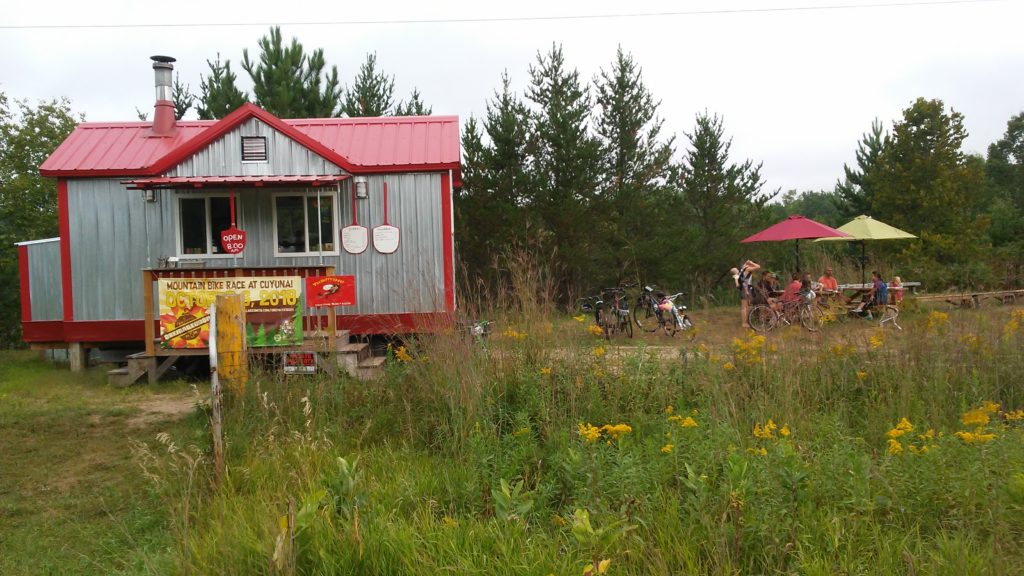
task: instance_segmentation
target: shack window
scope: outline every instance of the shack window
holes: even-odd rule
[[[231,224],[230,202],[228,197],[213,196],[211,197],[192,197],[179,199],[179,213],[181,249],[180,253],[184,255],[216,255],[225,253],[220,243],[220,232],[229,228]]]
[[[267,141],[266,137],[258,137],[244,136],[241,138],[242,144],[242,162],[267,162],[268,158]]]
[[[315,191],[300,193],[284,193],[275,196],[274,210],[276,251],[278,255],[292,255],[326,253],[336,253],[334,196],[323,192],[318,197]]]

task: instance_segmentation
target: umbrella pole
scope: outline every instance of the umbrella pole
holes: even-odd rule
[[[862,250],[861,259],[862,285],[866,283],[866,275],[865,271],[866,267],[866,241],[861,240],[861,246]]]
[[[794,246],[796,261],[796,272],[800,273],[801,271],[800,253],[799,246],[799,239],[794,239]]]

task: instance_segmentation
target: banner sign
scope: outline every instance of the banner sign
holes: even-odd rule
[[[351,276],[321,276],[304,278],[309,307],[330,306],[352,306],[356,304],[355,277]]]
[[[312,352],[284,352],[283,370],[285,374],[315,374],[317,369],[316,353]]]
[[[209,339],[210,309],[218,294],[235,293],[241,294],[245,304],[247,345],[251,347],[299,345],[303,342],[302,324],[303,302],[301,276],[280,277],[178,278],[158,278],[158,290],[160,321],[160,346],[166,349],[207,348]]]

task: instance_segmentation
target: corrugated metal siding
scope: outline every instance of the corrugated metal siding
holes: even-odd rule
[[[435,173],[389,175],[389,222],[401,229],[401,245],[395,254],[381,255],[370,246],[364,253],[329,256],[274,257],[273,194],[281,189],[243,189],[236,192],[238,227],[247,231],[249,244],[241,258],[209,258],[210,266],[296,266],[324,264],[335,266],[337,273],[357,276],[357,306],[338,309],[341,314],[371,314],[443,311],[443,268],[441,196],[441,174]],[[70,180],[68,185],[75,320],[142,319],[141,268],[156,265],[159,258],[177,255],[176,198],[197,193],[171,190],[156,190],[156,202],[144,202],[139,191],[129,191],[116,179]],[[359,223],[371,228],[383,223],[383,176],[370,176],[369,180],[370,199],[357,201]],[[345,182],[336,204],[339,213],[335,229],[336,241],[342,227],[351,223],[351,182]],[[331,193],[332,189],[324,187],[322,193]]]
[[[63,316],[61,277],[60,242],[54,241],[31,244],[27,246],[28,258],[32,321],[61,320]]]
[[[169,171],[166,176],[244,176],[345,174],[342,169],[259,120],[252,117],[206,148]],[[268,162],[256,162],[242,163],[241,158],[241,136],[261,136],[267,138]]]

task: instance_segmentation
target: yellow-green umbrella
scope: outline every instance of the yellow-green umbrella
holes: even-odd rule
[[[874,219],[866,215],[861,215],[836,229],[850,235],[846,237],[822,238],[814,241],[818,242],[827,241],[860,241],[862,249],[861,253],[862,282],[866,281],[865,274],[866,257],[865,252],[866,241],[885,240],[914,239],[916,236],[887,224]]]

